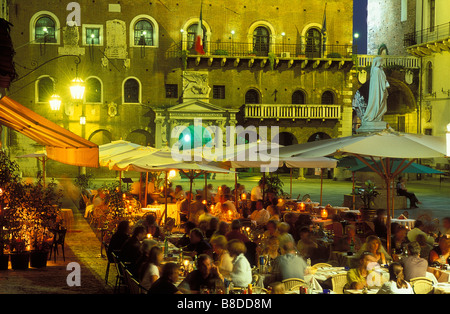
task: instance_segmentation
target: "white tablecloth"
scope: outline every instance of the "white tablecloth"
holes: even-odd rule
[[[397,223],[406,227],[410,230],[412,230],[414,227],[415,220],[413,219],[402,219],[392,218],[391,221],[391,223]]]
[[[150,205],[145,208],[142,208],[142,211],[144,214],[150,212],[154,212],[157,216],[158,220],[164,213],[165,208],[166,204],[159,204],[157,205]],[[167,217],[170,217],[175,219],[177,226],[180,222],[180,218],[179,215],[178,204],[174,203],[168,203],[167,206]]]

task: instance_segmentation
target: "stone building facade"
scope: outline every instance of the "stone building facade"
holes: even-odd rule
[[[115,2],[81,0],[76,2],[55,0],[38,1],[10,0],[9,4],[10,20],[13,25],[12,36],[16,51],[15,59],[19,78],[8,91],[10,97],[69,130],[100,145],[120,139],[157,147],[171,146],[177,139],[170,136],[175,125],[192,125],[194,118],[201,118],[206,125],[218,125],[224,133],[227,126],[279,126],[278,141],[286,145],[324,138],[347,136],[352,134],[352,99],[354,87],[352,32],[353,0],[347,0],[289,0],[250,0],[216,1],[203,4],[202,15],[204,55],[197,54],[192,48],[200,16],[200,0],[151,2],[140,0]],[[8,135],[7,143],[13,156],[38,150],[34,142],[11,130]],[[77,76],[86,82],[85,98],[75,102],[68,93],[71,81]],[[77,175],[78,169],[51,162],[47,170],[50,177],[62,172],[70,176]],[[51,94],[58,94],[62,100],[61,110],[52,111],[48,103]],[[36,165],[31,161],[21,161],[26,175],[34,175]],[[96,175],[109,175],[107,170],[93,170]],[[80,124],[80,117],[85,117],[85,124]]]

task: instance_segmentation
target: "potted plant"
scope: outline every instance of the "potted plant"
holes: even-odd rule
[[[250,51],[246,54],[249,56],[256,56],[257,54],[257,52],[252,50],[253,51]]]
[[[62,190],[57,190],[57,186],[53,179],[45,188],[43,184],[42,176],[38,176],[38,181],[34,184],[30,184],[26,185],[27,193],[27,206],[29,213],[29,221],[30,225],[28,231],[31,239],[30,264],[31,267],[40,268],[46,266],[48,254],[51,248],[53,234],[52,230],[56,230],[63,221],[58,221],[61,207]]]
[[[214,51],[213,55],[229,56],[228,55],[228,51],[226,50],[220,49],[218,49]]]
[[[161,193],[163,185],[164,179],[163,175],[162,177],[163,172],[149,172],[149,182],[152,182],[154,186],[154,192],[150,194],[155,203],[157,203],[159,198],[161,197]]]
[[[74,183],[80,190],[79,208],[83,211],[86,207],[86,205],[83,199],[82,195],[89,196],[87,190],[91,185],[92,175],[90,174],[80,174],[75,178]]]
[[[23,186],[20,180],[19,174],[19,168],[17,163],[12,161],[6,153],[2,150],[0,150],[0,269],[8,269],[8,265],[10,256],[10,245],[13,231],[19,228],[20,224],[16,219],[17,212],[21,207],[23,196]]]
[[[363,202],[363,208],[361,208],[361,211],[363,220],[372,220],[375,216],[376,210],[372,209],[371,207],[374,203],[374,201],[375,197],[379,195],[379,192],[375,189],[377,188],[374,183],[370,180],[367,180],[364,187],[359,188],[355,188],[354,192],[352,193],[359,196]]]

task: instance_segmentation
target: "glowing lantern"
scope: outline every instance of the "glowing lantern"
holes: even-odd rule
[[[322,208],[320,214],[322,219],[325,220],[328,218],[328,210],[326,208]]]

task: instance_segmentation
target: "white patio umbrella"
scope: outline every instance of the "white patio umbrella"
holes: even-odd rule
[[[208,173],[232,173],[232,171],[212,165],[204,163],[191,161],[175,163],[171,164],[165,164],[153,166],[152,163],[144,164],[141,159],[140,163],[134,163],[129,165],[129,169],[134,171],[143,172],[164,171],[166,175],[165,176],[165,200],[166,198],[164,214],[160,217],[166,216],[165,219],[167,219],[167,205],[168,173],[172,170],[178,170],[185,174],[189,178],[190,182],[190,193],[192,196],[192,190],[193,180],[202,174],[206,175]],[[190,208],[190,203],[188,203],[188,211]],[[165,157],[169,158],[168,156]]]
[[[375,172],[386,182],[387,190],[387,231],[387,249],[390,250],[391,227],[390,187],[390,184],[398,174],[399,174],[413,162],[416,158],[432,158],[445,157],[446,151],[446,146],[445,137],[439,137],[426,135],[402,133],[390,129],[386,129],[379,132],[367,133],[354,136],[317,141],[303,144],[298,144],[280,148],[280,156],[292,156],[313,157],[343,155],[353,155]],[[391,158],[398,158],[402,161],[394,166]],[[379,164],[374,161],[378,156],[380,160]],[[364,157],[368,157],[373,163],[368,162]]]

